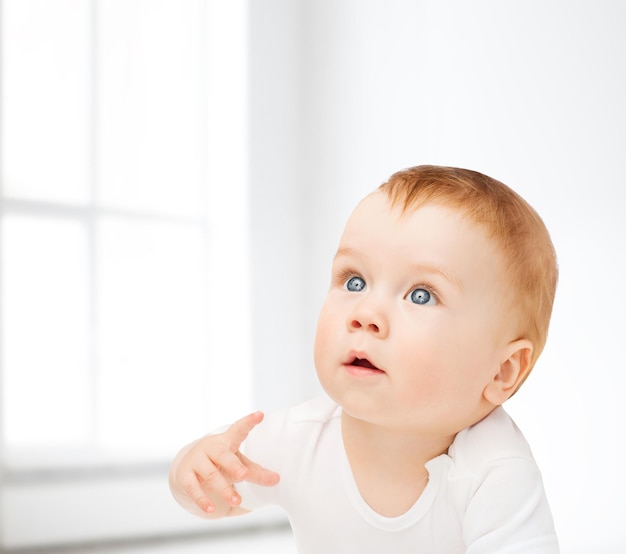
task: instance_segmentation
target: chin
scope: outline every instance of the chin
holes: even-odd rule
[[[381,425],[390,423],[389,422],[391,412],[390,407],[380,402],[379,398],[369,394],[365,394],[361,391],[344,391],[339,393],[325,389],[328,395],[340,406],[345,413],[351,417],[368,423]]]

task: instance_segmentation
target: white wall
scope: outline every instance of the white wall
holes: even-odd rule
[[[249,1],[249,52],[250,60],[249,93],[250,97],[249,162],[251,234],[250,238],[253,321],[253,348],[255,376],[255,399],[260,408],[266,409],[291,403],[306,396],[302,376],[313,372],[302,367],[311,361],[302,331],[303,290],[295,285],[302,280],[302,233],[303,219],[301,195],[300,102],[300,4],[291,0],[265,0],[261,2]]]
[[[559,255],[561,276],[549,343],[530,380],[508,406],[529,439],[542,468],[564,553],[615,552],[626,549],[626,538],[620,524],[620,500],[626,493],[626,479],[618,467],[618,452],[625,416],[618,397],[625,382],[621,344],[626,330],[624,320],[626,269],[623,243],[626,225],[621,213],[625,177],[620,164],[626,150],[626,32],[626,4],[615,0],[570,2],[566,0],[488,1],[331,0],[251,2],[253,131],[252,136],[253,243],[256,247],[256,351],[265,385],[260,396],[268,406],[317,391],[310,356],[316,315],[325,291],[331,258],[344,222],[354,203],[397,169],[422,163],[457,165],[482,171],[511,185],[535,206],[549,226]],[[292,376],[305,374],[303,386]]]

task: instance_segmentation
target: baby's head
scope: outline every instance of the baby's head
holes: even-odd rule
[[[511,396],[527,377],[545,343],[557,278],[556,258],[547,230],[536,212],[510,188],[475,171],[422,165],[396,173],[386,183],[359,203],[347,222],[332,267],[331,284],[319,317],[315,346],[315,364],[322,386],[351,416],[386,426],[406,426],[432,436],[447,437],[474,423]]]
[[[509,298],[503,299],[508,303],[509,313],[518,321],[518,338],[526,338],[533,344],[533,350],[529,369],[533,367],[545,344],[555,295],[558,271],[555,251],[548,232],[542,220],[533,208],[514,191],[504,184],[479,172],[459,168],[425,165],[405,169],[394,174],[378,189],[386,193],[393,207],[398,207],[404,212],[409,212],[429,203],[437,204],[460,211],[472,221],[485,229],[488,235],[497,245],[503,255]]]

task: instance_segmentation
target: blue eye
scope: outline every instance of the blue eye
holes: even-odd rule
[[[365,288],[366,284],[364,280],[361,277],[355,276],[347,280],[344,286],[347,291],[354,292],[360,292]]]
[[[415,304],[422,305],[433,305],[437,303],[435,297],[427,290],[423,288],[415,288],[407,295],[407,299]]]

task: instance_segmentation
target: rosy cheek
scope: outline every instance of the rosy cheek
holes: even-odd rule
[[[433,401],[440,396],[440,383],[438,383],[427,375],[420,374],[420,376],[413,379],[403,389],[402,393],[406,401],[422,405]]]
[[[316,335],[326,340],[335,333],[338,326],[343,321],[341,313],[333,305],[326,302],[322,307],[318,317]]]
[[[329,321],[328,315],[323,309],[318,319],[314,345],[314,359],[318,372],[322,365],[328,357],[329,353],[329,348],[331,344],[331,340],[333,333]]]
[[[448,374],[447,364],[443,363],[441,353],[432,348],[432,344],[418,344],[414,342],[410,345],[399,346],[396,350],[400,352],[411,352],[403,361],[399,360],[399,364],[405,362],[405,378],[401,393],[407,402],[414,402],[423,405],[432,403],[436,404],[449,387],[451,378]]]

